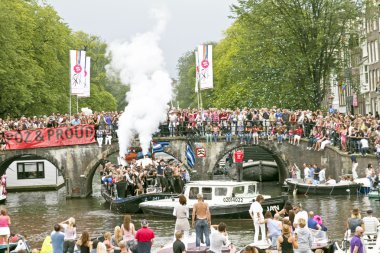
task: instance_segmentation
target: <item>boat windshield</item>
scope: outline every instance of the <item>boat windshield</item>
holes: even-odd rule
[[[216,187],[215,190],[215,196],[221,196],[225,197],[227,194],[227,188],[225,187]]]
[[[233,195],[245,194],[244,193],[244,186],[236,186],[238,187],[234,187],[233,190]]]
[[[203,199],[206,200],[212,200],[212,188],[210,187],[203,187],[202,189]]]
[[[256,194],[256,186],[254,185],[249,185],[248,188],[248,194]]]
[[[199,192],[199,188],[197,187],[190,187],[189,192],[189,199],[197,199],[197,195]]]

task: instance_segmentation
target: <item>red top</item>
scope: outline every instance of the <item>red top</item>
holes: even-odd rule
[[[143,227],[137,231],[135,237],[135,239],[139,242],[151,242],[152,239],[155,238],[153,230],[146,227]]]
[[[236,163],[243,163],[244,153],[242,150],[239,150],[234,153],[234,158]]]
[[[0,218],[0,227],[9,227],[8,218],[9,217],[5,216],[1,215]]]

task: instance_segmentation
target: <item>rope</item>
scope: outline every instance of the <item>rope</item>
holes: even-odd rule
[[[311,185],[309,185],[307,190],[305,194],[304,194],[306,197],[309,190]]]
[[[331,196],[332,193],[334,189],[335,185],[334,184],[331,190],[329,195]]]

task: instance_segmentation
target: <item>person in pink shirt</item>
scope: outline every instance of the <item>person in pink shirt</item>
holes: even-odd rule
[[[2,209],[0,212],[0,244],[6,244],[7,242],[8,237],[10,236],[10,232],[9,225],[11,224],[11,220],[9,216],[7,214],[6,210]]]

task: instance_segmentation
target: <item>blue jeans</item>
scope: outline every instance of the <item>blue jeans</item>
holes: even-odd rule
[[[232,134],[233,133],[229,132],[225,134],[226,140],[226,142],[231,142],[232,140]]]
[[[200,247],[200,243],[201,239],[203,236],[204,233],[206,241],[206,246],[209,247],[210,245],[209,232],[209,228],[208,224],[207,219],[199,219],[197,220],[196,221],[195,229],[196,231],[196,247]]]

